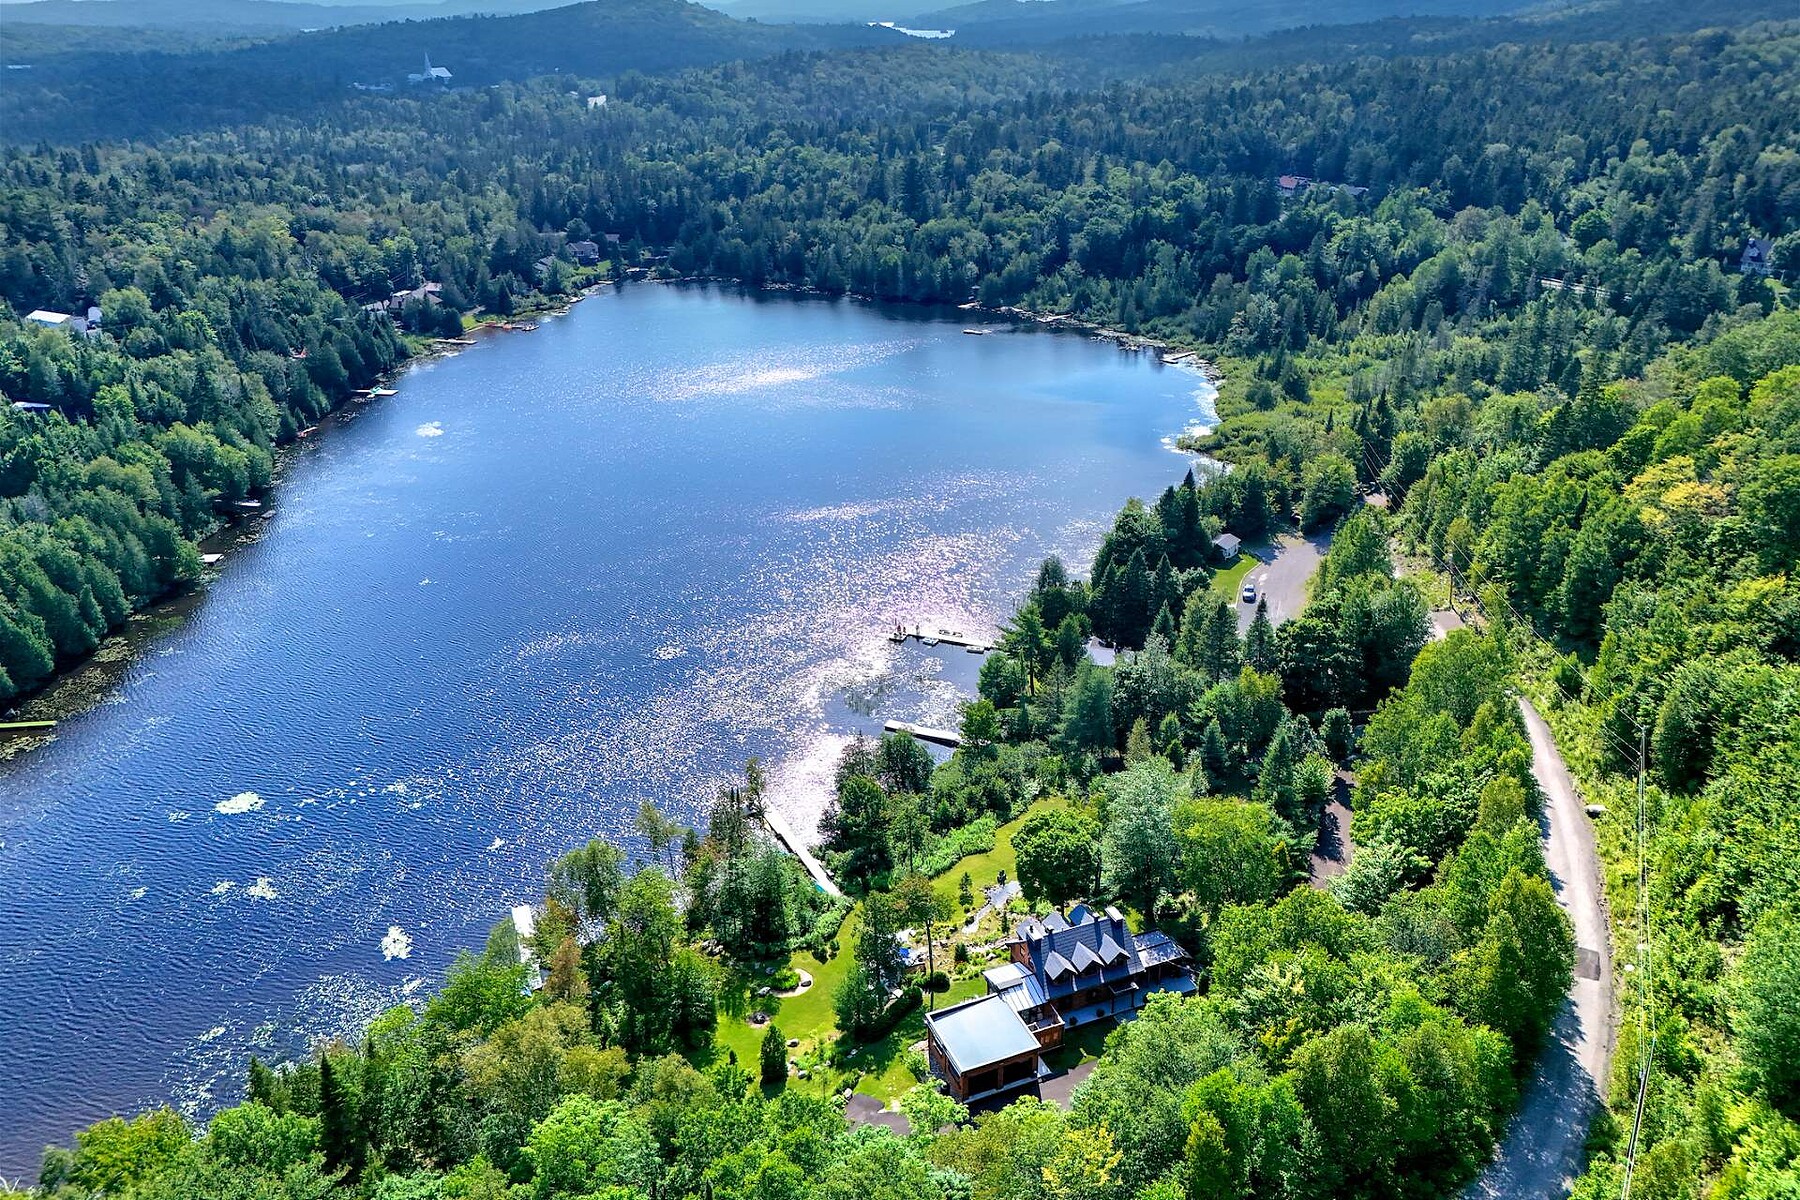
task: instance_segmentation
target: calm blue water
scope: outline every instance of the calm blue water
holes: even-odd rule
[[[286,470],[263,538],[234,552],[189,622],[143,650],[110,702],[66,724],[49,747],[0,770],[0,1175],[32,1172],[41,1146],[102,1115],[166,1099],[197,1113],[233,1098],[247,1053],[289,1053],[316,1035],[348,1030],[436,979],[457,948],[479,944],[508,907],[536,895],[546,859],[596,834],[622,839],[642,798],[688,818],[749,754],[772,765],[778,807],[810,829],[842,739],[891,717],[947,725],[978,661],[971,654],[891,647],[883,634],[896,618],[981,630],[1001,621],[1047,552],[1082,567],[1123,497],[1156,493],[1189,465],[1163,441],[1199,415],[1210,394],[1201,378],[1079,335],[1027,329],[964,337],[967,315],[647,286],[593,298],[534,334],[499,334],[458,357],[415,367],[386,399],[308,445]]]

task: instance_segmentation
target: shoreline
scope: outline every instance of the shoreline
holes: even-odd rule
[[[1162,339],[1112,328],[1068,314],[1045,313],[1018,306],[986,306],[975,300],[961,304],[883,298],[852,291],[829,291],[805,285],[777,283],[754,285],[727,276],[689,275],[629,281],[663,285],[711,284],[735,286],[749,293],[773,293],[828,299],[848,299],[864,303],[923,309],[948,308],[960,312],[993,315],[1052,328],[1089,334],[1097,340],[1112,341],[1127,350],[1156,353],[1163,365],[1194,369],[1215,388],[1225,380],[1215,363],[1199,350]]]
[[[199,578],[146,601],[106,634],[93,651],[58,668],[29,691],[13,696],[0,711],[0,719],[11,721],[53,720],[59,723],[83,715],[99,706],[121,681],[144,643],[189,617],[203,599],[209,585],[236,551],[260,538],[272,511],[266,509],[232,518],[193,542],[204,561]],[[387,387],[416,366],[453,357],[481,343],[455,344],[432,338],[398,364],[374,377],[367,388],[354,389],[293,438],[273,445],[274,464],[269,484],[260,494],[262,500],[274,496],[294,458],[326,431],[354,421],[367,406],[387,397],[370,395],[371,390]],[[51,743],[57,735],[54,729],[0,736],[0,765]],[[588,285],[559,305],[527,309],[505,320],[537,320],[568,315],[575,304],[614,284],[610,280]],[[478,322],[461,336],[472,339],[522,330],[503,329],[500,322]]]
[[[607,289],[619,290],[626,284],[730,286],[746,293],[847,300],[873,305],[895,305],[914,310],[943,309],[994,316],[1018,323],[1086,334],[1136,353],[1156,353],[1159,364],[1197,373],[1215,392],[1222,378],[1214,364],[1196,351],[1174,347],[1168,342],[1106,327],[1070,315],[1041,313],[1015,306],[987,307],[976,302],[954,305],[884,299],[853,292],[832,292],[797,284],[752,285],[729,277],[685,276],[593,283],[568,296],[563,303],[522,310],[503,320],[479,321],[462,335],[466,345],[432,338],[402,362],[376,376],[366,388],[353,390],[303,433],[274,447],[275,467],[261,497],[274,497],[295,457],[329,431],[355,420],[366,407],[387,397],[367,393],[391,385],[419,365],[452,358],[496,335],[532,330],[503,328],[506,324],[568,316],[576,304]],[[189,618],[203,601],[209,586],[239,549],[260,539],[273,511],[266,509],[228,521],[194,543],[208,561],[196,581],[152,599],[131,613],[88,654],[58,669],[30,691],[14,697],[0,712],[0,720],[65,722],[99,707],[124,678],[144,644]],[[57,737],[55,729],[0,736],[0,766],[47,745]],[[1217,463],[1210,454],[1183,448],[1182,442],[1195,431],[1192,421],[1163,439],[1163,446],[1177,453]],[[1207,432],[1216,431],[1218,415],[1215,405]]]

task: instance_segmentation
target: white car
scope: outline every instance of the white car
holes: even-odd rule
[[[1256,603],[1257,597],[1257,586],[1255,580],[1246,580],[1241,591],[1241,599],[1243,603],[1248,604]]]

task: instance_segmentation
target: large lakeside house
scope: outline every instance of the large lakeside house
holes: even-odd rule
[[[1104,1019],[1130,1019],[1156,991],[1188,993],[1196,989],[1187,952],[1163,932],[1134,935],[1117,909],[1094,910],[1078,904],[1065,917],[1055,913],[1021,922],[1008,943],[1011,961],[985,971],[986,995],[927,1014],[927,1054],[931,1069],[960,1103],[977,1102],[1032,1085],[1049,1074],[1040,1053],[1060,1044],[1065,1032]]]

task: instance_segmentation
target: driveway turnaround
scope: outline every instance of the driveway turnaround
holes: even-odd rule
[[[1306,605],[1308,585],[1331,541],[1331,533],[1325,532],[1308,537],[1286,534],[1279,537],[1272,547],[1273,558],[1249,570],[1245,577],[1246,582],[1255,582],[1259,597],[1266,597],[1271,621],[1275,626],[1298,615]],[[1247,629],[1254,616],[1256,604],[1236,601],[1240,633]],[[1259,549],[1258,553],[1267,555],[1269,551]]]

